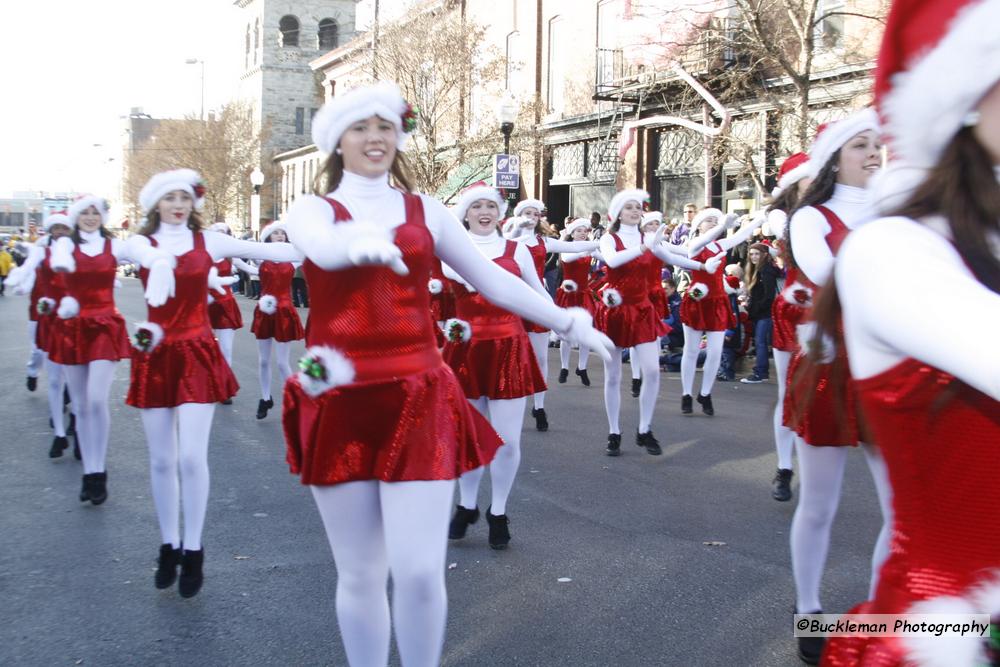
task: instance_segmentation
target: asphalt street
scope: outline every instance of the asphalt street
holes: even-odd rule
[[[681,416],[679,375],[664,372],[654,429],[663,446],[664,456],[651,457],[633,444],[638,406],[623,383],[623,457],[604,456],[606,433],[599,358],[590,359],[591,388],[584,388],[573,374],[566,385],[555,384],[559,351],[550,349],[549,432],[537,433],[529,416],[524,433],[522,467],[508,507],[513,539],[507,552],[490,551],[483,519],[448,551],[449,614],[443,665],[798,665],[791,626],[794,601],[787,536],[795,502],[777,503],[769,495],[776,462],[770,423],[777,385],[717,384],[713,394],[717,416]],[[138,411],[125,405],[129,362],[120,363],[112,390],[112,428],[108,462],[110,499],[100,507],[77,502],[82,467],[70,455],[51,461],[44,378],[35,394],[25,391],[27,299],[9,295],[0,299],[2,394],[0,398],[0,665],[346,665],[334,613],[335,568],[310,492],[287,472],[278,407],[263,422],[254,418],[258,398],[256,345],[249,328],[254,302],[238,296],[247,326],[236,334],[234,366],[242,388],[233,405],[217,408],[210,451],[212,486],[205,532],[206,580],[200,595],[186,600],[152,586],[159,536],[149,485],[148,456]],[[860,451],[849,462],[822,595],[826,612],[843,612],[866,596],[872,546],[880,523],[874,489]],[[146,319],[138,281],[125,278],[116,298],[127,322]],[[480,507],[488,506],[488,484],[483,484]],[[303,348],[293,346],[293,363]]]

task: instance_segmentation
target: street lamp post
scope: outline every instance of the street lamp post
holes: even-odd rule
[[[205,88],[204,84],[205,80],[205,64],[204,60],[190,58],[185,60],[185,64],[192,65],[197,64],[201,64],[201,98],[200,117],[203,122],[205,119],[204,103],[205,97]]]
[[[504,139],[504,155],[510,155],[510,137],[513,130],[518,110],[517,101],[513,94],[510,90],[505,90],[497,108],[497,117],[500,123],[500,129]],[[512,198],[510,194],[501,189],[502,195],[505,199],[511,199],[516,201],[518,193],[514,192]]]
[[[257,165],[250,175],[250,180],[253,187],[253,194],[251,195],[250,208],[251,227],[256,237],[260,230],[260,189],[264,182],[265,176]]]

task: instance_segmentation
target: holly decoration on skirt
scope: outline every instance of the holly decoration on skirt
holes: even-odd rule
[[[150,353],[162,340],[164,335],[162,327],[152,322],[141,322],[136,325],[136,330],[132,337],[132,344],[135,349],[144,353]]]
[[[578,290],[578,286],[576,282],[569,279],[565,279],[561,285],[561,289],[565,292],[569,293],[573,293]]]
[[[468,342],[471,338],[471,325],[466,321],[456,318],[451,318],[445,322],[444,329],[445,336],[449,342],[456,343],[461,343]]]
[[[606,288],[602,294],[602,301],[606,307],[611,308],[618,307],[624,302],[620,292],[613,288]]]
[[[36,304],[36,310],[37,314],[44,316],[51,314],[55,310],[56,306],[55,300],[47,297],[41,297]]]
[[[298,361],[298,369],[297,378],[302,389],[309,395],[314,398],[334,388],[353,382],[355,375],[354,366],[347,357],[334,348],[327,346],[312,346],[306,350],[306,354]]]
[[[695,283],[689,288],[688,293],[690,297],[696,301],[700,301],[706,297],[708,293],[708,286],[703,283]]]

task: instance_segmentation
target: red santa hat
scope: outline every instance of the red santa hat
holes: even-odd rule
[[[571,223],[567,224],[562,233],[561,236],[566,239],[571,238],[574,231],[580,228],[585,228],[589,230],[591,229],[591,224],[589,219],[579,218],[575,218]]]
[[[141,190],[139,196],[140,204],[144,212],[149,212],[153,210],[161,199],[170,192],[177,191],[185,191],[193,198],[195,210],[200,210],[204,205],[205,185],[199,173],[191,169],[177,169],[158,173],[153,176]]]
[[[662,225],[663,221],[663,216],[662,212],[656,211],[651,211],[643,214],[642,220],[640,225],[644,227],[647,223],[656,222]]]
[[[66,212],[71,227],[75,226],[79,215],[90,207],[94,207],[101,216],[101,224],[104,225],[108,217],[110,206],[107,200],[91,194],[78,197]]]
[[[43,222],[43,228],[46,232],[50,232],[52,227],[58,225],[66,226],[67,228],[72,229],[74,224],[70,219],[65,210],[60,212],[53,212],[46,217]]]
[[[772,196],[776,197],[783,191],[809,175],[809,154],[802,152],[798,152],[792,154],[783,161],[778,172],[778,178],[776,187],[772,190]]]
[[[836,152],[855,136],[863,132],[872,130],[877,133],[881,132],[878,116],[873,108],[865,108],[837,121],[820,126],[809,152],[808,166],[806,175],[814,179]]]
[[[328,154],[334,152],[344,131],[354,123],[376,116],[392,123],[397,129],[397,151],[403,151],[409,134],[416,128],[417,110],[404,100],[397,84],[389,81],[380,81],[372,85],[355,88],[330,100],[316,114],[312,122],[312,135],[313,141],[320,151]]]
[[[608,217],[610,222],[614,223],[618,218],[626,203],[630,201],[634,201],[642,206],[649,198],[649,194],[645,190],[639,189],[629,189],[617,192],[610,202],[608,208]]]
[[[287,239],[287,228],[285,223],[278,221],[274,221],[263,228],[260,233],[260,242],[265,242],[271,235],[275,231],[280,230],[285,233]]]
[[[521,201],[515,206],[514,213],[515,216],[521,216],[526,209],[531,208],[535,208],[540,213],[545,210],[545,204],[541,201],[537,199],[526,199]]]
[[[466,213],[473,203],[479,200],[487,200],[495,202],[497,204],[499,211],[498,219],[502,220],[506,212],[508,204],[500,195],[496,189],[482,181],[473,184],[464,190],[452,210],[459,221],[464,220]]]

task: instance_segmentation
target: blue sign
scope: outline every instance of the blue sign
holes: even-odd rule
[[[494,187],[511,190],[517,190],[520,186],[519,155],[496,154],[495,158],[494,173]]]

